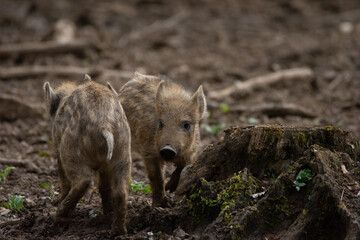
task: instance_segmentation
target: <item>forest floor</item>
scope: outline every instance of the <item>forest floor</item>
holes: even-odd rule
[[[45,111],[42,86],[46,80],[56,87],[60,82],[81,80],[86,72],[96,81],[103,83],[109,81],[117,90],[136,72],[165,75],[192,91],[202,84],[209,103],[209,117],[202,122],[201,134],[203,146],[218,141],[224,134],[221,129],[232,126],[242,126],[273,123],[295,126],[319,126],[332,125],[350,132],[359,140],[360,132],[360,2],[356,0],[305,1],[301,0],[247,1],[195,1],[133,0],[124,2],[114,1],[80,1],[0,0],[0,171],[11,166],[15,166],[4,183],[0,183],[0,202],[8,202],[11,195],[23,195],[24,206],[18,211],[10,211],[4,207],[0,207],[0,239],[107,239],[110,235],[110,219],[102,214],[100,199],[95,183],[77,206],[71,225],[65,228],[54,227],[53,222],[59,190],[56,160],[52,156],[51,141],[51,122]],[[128,239],[155,239],[198,238],[203,230],[192,226],[190,218],[180,205],[167,209],[152,209],[151,204],[151,195],[132,191],[129,200]],[[228,88],[235,89],[256,77],[284,70],[298,68],[311,69],[309,75],[292,78],[282,78],[275,82],[262,84],[240,94],[229,94],[216,98],[217,91]],[[148,183],[142,159],[134,153],[133,160],[133,180]],[[174,168],[170,164],[166,171],[167,177]]]

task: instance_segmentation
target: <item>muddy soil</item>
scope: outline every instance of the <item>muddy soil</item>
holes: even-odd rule
[[[110,235],[110,216],[102,215],[100,198],[96,186],[96,177],[93,185],[78,205],[71,224],[64,227],[53,226],[53,222],[59,190],[56,160],[51,156],[51,122],[45,112],[42,87],[46,80],[55,86],[64,81],[75,81],[83,78],[85,72],[90,73],[95,81],[103,83],[109,81],[117,90],[128,80],[133,72],[165,75],[192,91],[202,84],[206,93],[245,83],[248,79],[278,71],[300,67],[310,68],[314,74],[309,78],[287,79],[259,88],[244,96],[229,96],[219,100],[209,99],[209,117],[203,121],[202,140],[204,146],[217,141],[225,135],[221,130],[218,134],[214,126],[226,127],[273,123],[296,126],[315,126],[332,125],[351,132],[355,138],[360,139],[360,2],[356,0],[305,1],[301,0],[247,1],[195,1],[133,0],[124,2],[114,1],[72,1],[0,0],[0,170],[15,166],[4,183],[0,183],[0,202],[7,202],[12,195],[24,195],[24,206],[18,211],[9,212],[6,208],[0,207],[0,239],[108,239]],[[128,239],[189,239],[201,237],[203,229],[194,225],[188,208],[176,200],[173,208],[151,208],[151,195],[131,191],[129,204]],[[133,161],[133,180],[148,183],[141,158],[134,152]],[[68,44],[65,48],[46,50],[32,44],[37,43],[44,47],[48,41],[73,43],[78,41],[87,43],[76,48]],[[303,109],[312,114],[303,115],[296,111],[262,111],[264,106],[274,107],[289,104],[296,109]],[[30,43],[30,50],[16,51],[19,43]],[[229,111],[218,106],[222,103],[229,105]],[[168,177],[173,168],[170,164],[166,170]],[[45,182],[54,188],[41,187]],[[352,200],[359,204],[359,195]]]

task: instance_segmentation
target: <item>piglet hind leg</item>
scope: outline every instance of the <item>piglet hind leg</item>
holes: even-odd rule
[[[60,179],[60,182],[61,194],[60,198],[58,202],[58,205],[63,201],[70,191],[71,187],[71,184],[65,173],[62,163],[60,159],[58,159],[58,171]]]
[[[103,209],[104,214],[108,214],[113,211],[112,210],[112,175],[108,164],[105,164],[99,171],[99,192],[101,196]]]
[[[65,162],[68,163],[63,165],[65,173],[70,183],[71,187],[69,192],[59,205],[56,216],[56,222],[60,223],[65,221],[74,210],[78,202],[85,193],[91,183],[91,171],[86,164],[78,161],[71,160]]]
[[[113,214],[113,218],[111,230],[111,236],[123,235],[127,233],[126,225],[127,209],[128,204],[129,182],[131,171],[131,160],[130,149],[124,153],[118,155],[120,156],[115,155],[112,159],[110,164],[110,168],[112,172],[112,182],[113,187],[112,196]]]

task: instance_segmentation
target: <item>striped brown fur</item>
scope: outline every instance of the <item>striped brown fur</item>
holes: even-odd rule
[[[127,200],[128,196],[131,164],[130,144],[131,138],[129,126],[125,114],[118,98],[109,88],[94,82],[88,77],[83,81],[76,83],[64,83],[54,90],[50,86],[48,82],[44,84],[45,102],[53,122],[52,141],[58,164],[61,183],[61,195],[56,216],[56,221],[61,222],[67,218],[75,208],[77,203],[84,194],[91,182],[91,177],[93,170],[98,171],[100,180],[99,189],[102,199],[103,210],[105,214],[113,212],[112,235],[126,234]]]
[[[130,125],[132,137],[132,145],[133,149],[139,152],[143,157],[152,189],[153,199],[153,206],[165,206],[169,203],[164,190],[174,191],[177,187],[181,172],[184,167],[194,161],[197,156],[200,145],[199,122],[204,116],[206,111],[206,102],[201,85],[196,93],[192,95],[182,87],[163,77],[159,77],[135,73],[134,77],[121,88],[119,92],[120,100],[123,106]],[[165,187],[163,168],[166,160],[173,162],[176,168],[169,181]],[[169,160],[164,158],[160,151],[166,145],[170,147],[176,155],[173,159]]]

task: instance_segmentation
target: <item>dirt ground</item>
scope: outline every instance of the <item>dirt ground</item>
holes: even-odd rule
[[[264,123],[274,123],[298,126],[313,126],[334,125],[350,132],[359,139],[360,133],[360,2],[356,0],[331,0],[313,1],[307,0],[239,1],[233,0],[221,1],[209,0],[195,1],[133,0],[124,2],[114,1],[72,1],[0,0],[0,172],[10,166],[17,166],[9,175],[5,183],[0,183],[0,202],[7,202],[12,195],[24,195],[24,206],[19,212],[11,212],[0,206],[0,239],[106,239],[110,237],[110,218],[101,214],[100,198],[95,183],[77,206],[72,224],[64,228],[53,226],[53,221],[59,189],[56,160],[51,156],[51,123],[45,111],[42,86],[46,80],[56,87],[60,82],[80,80],[86,71],[97,81],[104,83],[108,80],[117,90],[130,78],[132,72],[166,75],[193,92],[202,83],[205,93],[239,85],[249,79],[273,72],[300,67],[310,68],[314,73],[311,77],[280,81],[274,84],[264,86],[242,96],[228,96],[220,100],[209,98],[209,117],[202,123],[211,126],[223,123],[224,126],[243,126]],[[170,209],[152,209],[150,194],[136,193],[131,192],[129,202],[128,239],[190,239],[200,237],[202,229],[192,226],[189,214],[178,204]],[[89,44],[75,48],[34,51],[34,45],[27,51],[15,51],[9,44],[38,43],[44,47],[48,41],[60,41],[65,36],[70,42],[81,41]],[[138,155],[133,156],[133,180],[148,183],[142,162]],[[224,133],[214,134],[202,129],[202,141],[204,146],[221,138]],[[287,104],[310,114],[305,115],[284,110],[276,111],[272,109]],[[34,66],[49,67],[45,72],[34,72]],[[223,111],[217,106],[222,103],[229,105],[229,112]],[[54,186],[53,191],[40,186],[43,182]],[[168,166],[167,175],[174,169]],[[263,111],[270,106],[273,111]]]

